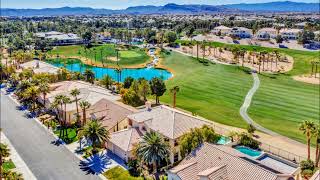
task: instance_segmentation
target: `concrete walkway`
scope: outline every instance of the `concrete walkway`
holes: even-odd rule
[[[32,172],[30,170],[26,164],[17,152],[7,137],[1,132],[0,137],[1,135],[1,143],[2,143],[9,146],[8,147],[10,150],[10,158],[15,165],[16,167],[14,170],[15,172],[20,173],[22,174],[24,179],[29,180],[36,180],[36,178]]]
[[[240,114],[243,119],[249,124],[251,124],[258,130],[267,134],[277,136],[275,135],[279,135],[278,134],[270,130],[265,128],[258,124],[253,121],[247,113],[247,111],[251,104],[252,98],[255,93],[258,89],[260,85],[260,81],[258,76],[256,73],[252,73],[253,78],[254,82],[252,87],[247,94],[243,103],[243,104],[240,109]]]

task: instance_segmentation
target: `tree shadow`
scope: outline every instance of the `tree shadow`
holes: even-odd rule
[[[81,170],[82,170],[88,174],[99,174],[103,173],[106,168],[112,164],[111,159],[107,154],[108,153],[98,153],[84,160],[81,160],[79,165]]]

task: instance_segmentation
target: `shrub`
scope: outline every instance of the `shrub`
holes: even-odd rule
[[[305,160],[300,162],[300,167],[302,171],[306,170],[310,170],[313,171],[315,167],[314,162],[313,161],[309,159],[310,160]]]

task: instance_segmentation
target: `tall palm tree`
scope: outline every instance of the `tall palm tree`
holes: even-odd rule
[[[319,148],[320,142],[320,124],[316,125],[316,128],[314,132],[314,136],[317,138],[315,138],[316,142],[316,150],[315,165],[319,167],[320,167],[319,160],[320,162],[320,146]]]
[[[77,124],[80,125],[81,121],[80,123],[79,109],[78,104],[79,98],[78,100],[78,95],[80,95],[80,93],[79,89],[76,88],[70,91],[72,92],[70,94],[74,97],[76,105],[76,109],[77,113],[76,117],[77,119]]]
[[[301,124],[299,128],[300,131],[304,131],[302,132],[306,135],[307,141],[307,146],[308,160],[310,160],[310,144],[311,138],[316,129],[316,126],[314,122],[307,120],[306,120],[302,123]]]
[[[89,107],[90,109],[91,104],[87,101],[80,101],[80,106],[82,110],[83,114],[83,120],[82,124],[85,125],[86,123],[86,111]]]
[[[67,121],[67,107],[66,109],[67,104],[71,103],[71,101],[70,97],[69,97],[65,95],[63,95],[62,102],[64,105],[64,122],[66,125]]]
[[[86,69],[84,73],[84,75],[86,79],[86,81],[92,83],[93,85],[95,77],[95,76],[94,72],[90,69]]]
[[[95,153],[97,152],[96,148],[99,146],[100,146],[109,139],[109,133],[106,128],[107,127],[103,126],[101,122],[99,122],[95,119],[85,125],[79,132],[79,137],[84,137],[92,143],[92,148],[93,146],[92,152]]]
[[[40,94],[39,87],[35,86],[30,86],[32,87],[28,87],[24,93],[23,97],[27,99],[30,98],[31,100],[31,111],[34,112],[36,107],[36,102],[37,104],[36,100],[39,94]]]
[[[174,86],[174,87],[170,89],[170,93],[174,94],[173,95],[173,108],[177,107],[176,106],[176,95],[180,90],[179,86]]]
[[[46,82],[41,82],[39,85],[39,90],[41,94],[42,92],[43,98],[43,104],[45,108],[46,105],[46,97],[47,93],[51,92],[50,91],[49,84]]]
[[[137,157],[143,161],[144,162],[150,165],[152,164],[154,173],[155,172],[157,172],[157,165],[163,160],[167,160],[167,159],[169,152],[169,147],[167,143],[165,143],[165,142],[159,133],[152,131],[153,132],[148,132],[143,136],[142,140],[138,145],[136,152]]]
[[[64,95],[58,95],[54,97],[54,102],[52,104],[55,106],[53,107],[60,105],[60,111],[58,108],[58,116],[61,118],[58,118],[62,121],[63,120],[63,116],[62,112],[63,108],[63,101]]]

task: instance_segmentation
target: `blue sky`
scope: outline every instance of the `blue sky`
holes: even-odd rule
[[[223,4],[242,3],[260,3],[265,2],[276,1],[278,0],[1,0],[1,8],[36,8],[34,9],[43,8],[51,8],[68,6],[73,7],[87,7],[100,8],[117,9],[121,9],[126,8],[130,6],[145,5],[163,5],[168,3],[187,4],[204,4],[219,5]],[[291,0],[297,2],[319,2],[319,0]]]

